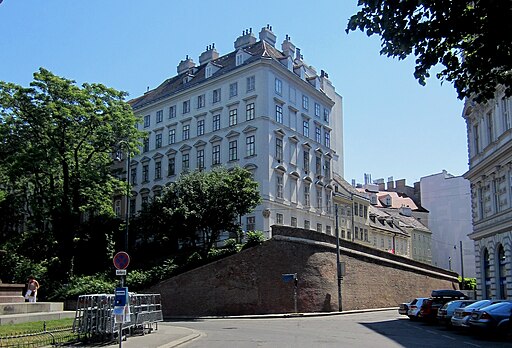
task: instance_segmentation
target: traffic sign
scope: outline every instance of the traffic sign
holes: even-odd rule
[[[126,269],[122,270],[118,269],[116,269],[116,275],[118,276],[122,276],[127,274],[127,273]]]
[[[129,264],[130,260],[130,259],[129,255],[125,252],[124,251],[120,251],[114,256],[113,261],[115,268],[119,270],[123,270],[127,268]]]

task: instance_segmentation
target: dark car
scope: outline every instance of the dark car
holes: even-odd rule
[[[473,312],[468,322],[471,328],[477,329],[481,332],[492,334],[506,334],[509,329],[510,331],[509,322],[510,317],[512,314],[512,302],[505,301],[488,306]]]
[[[451,319],[456,309],[463,308],[471,304],[476,302],[476,300],[454,300],[446,303],[438,310],[437,315],[437,319],[438,323],[451,327]]]
[[[440,308],[446,303],[455,300],[467,300],[468,298],[465,294],[459,291],[455,290],[432,290],[431,296],[428,300],[424,301],[419,312],[418,316],[421,320],[434,322],[437,318],[437,313]]]
[[[487,300],[481,300],[467,306],[463,308],[456,308],[451,319],[452,327],[460,328],[465,329],[470,327],[468,322],[471,315],[474,311],[478,310],[493,304],[505,301],[506,300],[491,300],[485,299]]]
[[[406,302],[408,303],[401,303],[398,310],[399,314],[403,315],[407,315],[408,313],[410,302]]]

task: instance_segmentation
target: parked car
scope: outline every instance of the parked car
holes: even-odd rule
[[[408,303],[401,303],[398,310],[398,313],[402,315],[407,315],[408,313],[410,302],[406,302]]]
[[[459,291],[455,290],[432,290],[431,297],[422,303],[418,316],[421,320],[428,321],[435,321],[437,318],[437,312],[444,304],[453,300],[468,299],[468,297],[463,293]]]
[[[469,324],[468,322],[471,314],[475,311],[496,303],[502,302],[505,300],[491,300],[485,299],[487,300],[481,300],[469,305],[463,308],[456,308],[452,316],[451,321],[453,327],[462,328],[469,328]]]
[[[416,298],[409,304],[409,308],[407,313],[408,317],[412,320],[417,320],[419,312],[424,301],[428,300],[428,298]]]
[[[451,327],[451,319],[453,315],[455,310],[460,308],[464,308],[469,305],[476,302],[476,300],[454,300],[446,303],[440,308],[437,313],[437,319],[438,323]]]
[[[480,330],[482,332],[496,334],[505,334],[510,330],[509,321],[512,314],[512,302],[505,301],[503,302],[499,302],[473,312],[469,320],[470,327]]]

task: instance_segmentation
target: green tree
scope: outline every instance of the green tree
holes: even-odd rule
[[[239,167],[230,169],[220,168],[209,171],[196,171],[180,177],[176,182],[172,183],[165,188],[162,195],[154,200],[149,206],[145,215],[146,226],[152,226],[144,230],[151,235],[139,236],[143,239],[162,240],[174,246],[173,250],[177,249],[178,244],[195,249],[199,248],[201,256],[205,259],[222,232],[238,232],[240,227],[239,216],[249,213],[258,205],[261,199],[258,188],[258,183],[253,180],[250,172]],[[159,234],[157,239],[151,232],[156,230]]]
[[[348,21],[347,32],[359,29],[369,36],[375,34],[381,37],[382,48],[380,53],[389,57],[396,57],[401,60],[412,54],[416,57],[415,77],[421,85],[425,85],[426,79],[430,77],[430,69],[439,64],[443,67],[436,77],[453,83],[460,99],[474,95],[476,101],[484,101],[494,97],[496,85],[505,85],[507,95],[512,96],[512,2],[505,0],[462,0],[458,1],[438,0],[359,0],[358,5],[363,7]]]
[[[89,217],[97,215],[113,216],[112,207],[112,197],[115,191],[124,192],[124,183],[111,174],[112,153],[118,149],[119,141],[124,140],[129,144],[131,149],[136,149],[143,134],[136,128],[137,120],[130,107],[124,100],[126,93],[98,84],[85,83],[78,87],[75,82],[55,75],[42,67],[34,76],[34,81],[26,88],[10,83],[0,82],[0,187],[15,199],[10,203],[23,210],[23,227],[15,232],[32,233],[38,236],[37,241],[46,245],[33,245],[30,254],[31,258],[40,260],[57,257],[56,268],[49,273],[58,278],[65,279],[71,275],[76,246],[82,237],[81,223]]]

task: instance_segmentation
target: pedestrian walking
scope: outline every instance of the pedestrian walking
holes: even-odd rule
[[[40,286],[38,282],[34,277],[35,276],[29,276],[27,280],[27,290],[25,294],[25,299],[29,301],[27,302],[34,303],[37,301],[37,292]]]

